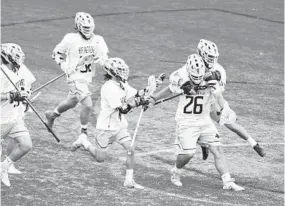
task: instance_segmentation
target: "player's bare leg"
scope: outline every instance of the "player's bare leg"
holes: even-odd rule
[[[66,99],[59,103],[59,104],[55,109],[54,111],[50,110],[47,110],[45,113],[47,120],[48,120],[47,123],[50,128],[52,128],[54,123],[54,120],[62,114],[60,113],[63,113],[75,107],[79,101],[78,101],[77,97],[73,97]]]
[[[231,123],[233,124],[225,124],[226,127],[235,133],[240,137],[248,142],[258,154],[262,157],[264,157],[266,154],[265,150],[255,141],[245,129],[245,128],[240,125],[236,123]]]
[[[127,141],[127,142],[122,143],[122,145],[126,150],[127,154],[126,161],[126,175],[124,183],[124,186],[130,188],[143,189],[144,187],[138,184],[134,181],[133,174],[133,170],[135,162],[134,152],[135,153],[133,146],[132,148],[131,145],[131,141]]]
[[[23,136],[15,138],[18,142],[18,144],[13,148],[11,152],[1,164],[1,177],[2,181],[6,186],[10,186],[10,182],[8,176],[8,171],[9,167],[25,155],[32,149],[32,141],[29,135],[24,135],[26,136]]]
[[[87,127],[90,117],[92,110],[92,104],[93,106],[91,96],[88,96],[86,97],[82,100],[81,101],[82,106],[83,104],[83,108],[81,110],[80,115],[81,129],[81,133],[83,133],[87,135]]]
[[[171,169],[170,174],[171,172],[171,181],[174,185],[178,186],[182,186],[182,181],[181,183],[180,177],[182,169],[193,157],[195,153],[195,151],[192,152],[194,153],[188,154],[178,154],[176,160],[175,166]]]
[[[7,146],[6,152],[7,150],[7,156],[9,156],[13,149],[17,146],[18,142],[14,139],[9,139]],[[16,168],[14,164],[13,164],[9,167],[8,172],[10,174],[22,174],[22,172]]]
[[[217,170],[220,174],[223,181],[223,189],[239,191],[244,190],[244,188],[234,183],[234,179],[232,178],[231,177],[223,151],[221,146],[217,146],[209,145],[209,147],[208,147],[211,153],[213,154],[215,162],[215,166]]]

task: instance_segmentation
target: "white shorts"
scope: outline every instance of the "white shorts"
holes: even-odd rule
[[[219,133],[218,132],[212,120],[210,119],[200,124],[194,123],[196,124],[190,125],[192,124],[182,125],[177,125],[176,130],[176,136],[175,145],[177,145],[178,151],[176,151],[180,154],[191,153],[195,153],[196,149],[196,143],[197,143],[203,146],[207,146],[212,145],[217,146],[221,145],[220,141],[217,135]]]
[[[99,148],[103,149],[107,149],[109,145],[116,141],[121,144],[125,143],[123,142],[131,141],[131,137],[126,128],[125,129],[117,130],[118,131],[112,130],[105,130],[97,129],[95,133],[95,143]]]
[[[69,99],[71,97],[75,97],[79,100],[77,101],[81,101],[88,96],[90,96],[92,94],[89,89],[89,86],[87,82],[73,81],[72,81],[68,83],[69,87],[69,91],[68,95]]]
[[[25,136],[30,136],[29,133],[29,132],[25,125],[23,120],[21,119],[17,121],[6,122],[8,123],[1,124],[1,139],[6,137],[15,138]]]

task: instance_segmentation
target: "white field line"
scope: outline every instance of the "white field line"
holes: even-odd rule
[[[164,149],[153,151],[143,153],[139,153],[134,156],[138,157],[142,157],[154,154],[162,153],[166,153],[173,152],[176,150],[172,148],[166,148]],[[250,147],[250,145],[246,143],[242,143],[244,144],[231,144],[223,145],[223,147],[239,147],[246,146]],[[261,145],[284,145],[284,142],[277,142],[275,143],[258,143]]]

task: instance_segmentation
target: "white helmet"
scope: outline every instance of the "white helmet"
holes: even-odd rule
[[[117,77],[121,80],[119,81],[125,82],[128,80],[129,74],[129,68],[127,64],[125,63],[123,59],[119,58],[110,58],[105,61],[105,63],[104,68],[108,74],[114,77]]]
[[[186,68],[188,72],[189,76],[193,83],[198,85],[199,84],[201,83],[205,74],[205,65],[203,60],[202,57],[197,54],[191,54],[188,58],[187,62],[186,63]]]
[[[3,43],[5,44],[1,44],[1,56],[4,60],[13,65],[13,71],[15,72],[20,68],[23,63],[25,59],[25,55],[20,46],[16,44],[12,43]]]
[[[218,50],[218,49],[215,43],[211,41],[203,39],[202,38],[198,44],[197,49],[198,54],[202,57],[205,63],[208,68],[212,68],[215,63],[217,63],[219,55]]]
[[[87,39],[91,38],[92,35],[95,28],[95,25],[93,17],[89,14],[84,12],[77,12],[75,18],[75,29],[79,32]]]

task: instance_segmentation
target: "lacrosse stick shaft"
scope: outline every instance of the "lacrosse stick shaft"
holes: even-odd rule
[[[55,134],[44,121],[34,107],[31,102],[26,96],[25,99],[25,100],[30,107],[42,122],[46,127],[48,130],[54,137],[57,141],[58,142],[60,142],[59,138],[55,135]],[[15,84],[10,78],[7,73],[2,69],[4,68],[1,68],[1,70],[3,73],[14,87],[15,87],[16,90],[20,92],[20,91]]]
[[[177,94],[168,98],[163,99],[156,102],[155,103],[154,105],[156,105],[170,100],[182,95],[184,93],[180,93],[178,94]]]
[[[46,83],[44,84],[32,91],[32,94],[38,91],[52,83],[58,79],[66,75],[64,74],[66,73],[62,73],[62,74],[52,79]]]
[[[142,108],[140,113],[139,118],[137,122],[135,130],[133,136],[131,144],[131,147],[133,147],[137,134],[140,123],[141,120],[143,115],[144,109]]]

